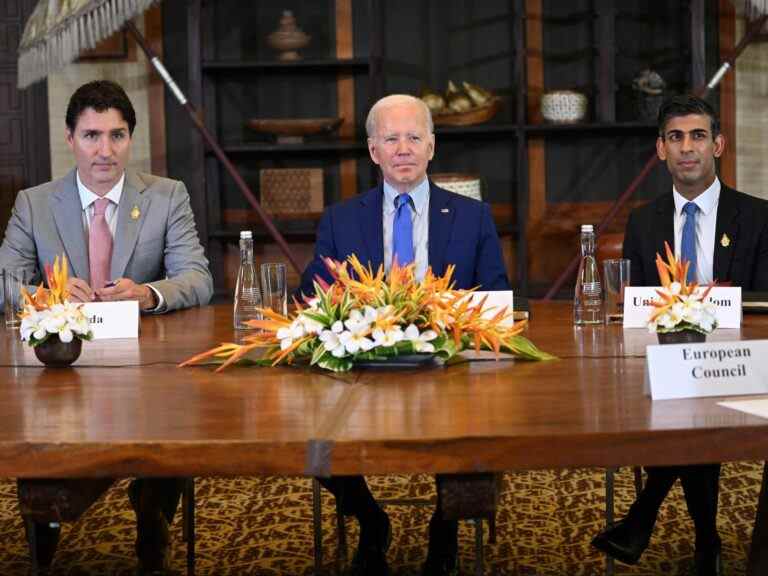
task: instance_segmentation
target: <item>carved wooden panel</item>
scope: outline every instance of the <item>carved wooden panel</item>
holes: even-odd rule
[[[0,5],[0,237],[1,241],[17,193],[20,189],[38,184],[50,179],[50,162],[48,132],[47,95],[45,82],[39,82],[23,91],[17,90],[17,51],[24,24],[36,4],[36,0],[1,0]]]

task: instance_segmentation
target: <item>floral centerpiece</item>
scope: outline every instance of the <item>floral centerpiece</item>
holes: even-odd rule
[[[303,304],[296,302],[297,311],[292,315],[284,316],[267,309],[260,310],[265,319],[249,321],[249,325],[262,331],[245,338],[244,344],[226,343],[188,359],[181,366],[207,361],[223,362],[217,372],[240,360],[271,366],[301,362],[338,372],[349,371],[359,362],[384,360],[403,355],[424,354],[434,355],[447,360],[466,348],[491,350],[498,354],[504,352],[529,360],[547,360],[555,358],[540,350],[520,333],[525,329],[526,322],[511,323],[506,307],[496,310],[485,307],[485,298],[474,304],[469,290],[453,290],[451,280],[454,268],[450,266],[444,276],[438,277],[428,270],[423,281],[415,281],[413,264],[403,267],[395,264],[386,278],[382,266],[374,273],[370,267],[365,268],[353,254],[343,263],[327,259],[325,263],[335,281],[330,286],[318,278],[315,282],[316,297]],[[260,348],[264,353],[256,359],[248,355]]]
[[[648,331],[663,334],[685,332],[695,332],[705,336],[717,327],[717,322],[714,305],[706,301],[713,284],[702,291],[696,282],[688,283],[687,278],[690,262],[680,259],[676,259],[668,243],[664,242],[667,259],[666,263],[657,252],[656,265],[663,288],[656,291],[661,300],[653,303],[653,310],[648,321]]]
[[[33,347],[37,348],[53,339],[65,344],[78,340],[90,340],[92,336],[88,319],[82,310],[82,304],[70,303],[67,286],[68,276],[68,264],[64,254],[60,262],[57,256],[52,267],[48,264],[44,267],[48,288],[44,288],[42,283],[36,288],[34,295],[30,295],[26,289],[22,288],[23,308],[21,314],[21,338]]]

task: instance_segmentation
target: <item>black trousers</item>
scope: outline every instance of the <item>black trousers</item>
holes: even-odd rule
[[[337,504],[343,515],[355,516],[361,519],[366,517],[378,508],[367,484],[363,476],[333,476],[328,478],[318,478],[319,483],[333,494],[337,500]],[[441,500],[438,491],[438,496],[436,508],[430,521],[429,532],[429,542],[430,550],[436,547],[442,552],[455,553],[458,545],[458,522],[454,520],[447,520],[443,519]]]
[[[719,489],[719,477],[721,465],[717,464],[659,467],[646,467],[647,481],[640,495],[630,509],[630,515],[650,526],[654,524],[660,507],[675,482],[679,478],[683,487],[687,508],[695,526],[697,545],[702,546],[710,545],[718,540],[716,523]]]

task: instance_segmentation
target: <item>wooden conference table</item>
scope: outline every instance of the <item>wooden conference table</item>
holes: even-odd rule
[[[175,364],[233,336],[230,306],[219,305],[142,318],[140,340],[88,342],[73,369],[44,369],[18,338],[18,331],[0,330],[0,475],[8,477],[200,476],[213,475],[480,472],[520,469],[678,464],[768,459],[768,420],[720,407],[715,399],[652,401],[643,392],[645,346],[656,338],[642,330],[622,330],[620,326],[573,328],[570,303],[532,303],[529,336],[539,347],[560,357],[554,362],[476,361],[418,371],[357,371],[339,375],[307,369],[236,367],[215,375],[211,366],[178,369]],[[742,330],[719,330],[711,339],[768,338],[768,316],[745,315]]]

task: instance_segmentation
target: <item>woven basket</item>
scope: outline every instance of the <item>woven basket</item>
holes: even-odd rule
[[[545,120],[555,123],[575,123],[583,120],[586,115],[588,101],[585,95],[578,92],[566,90],[544,92],[541,99],[541,113]]]
[[[482,199],[480,177],[472,174],[456,173],[435,173],[430,175],[430,178],[434,184],[452,192],[481,201]]]
[[[319,168],[311,168],[305,169],[294,168],[290,169],[260,169],[260,186],[261,204],[265,211],[277,218],[295,217],[310,214],[320,214],[323,209],[323,171]]]

